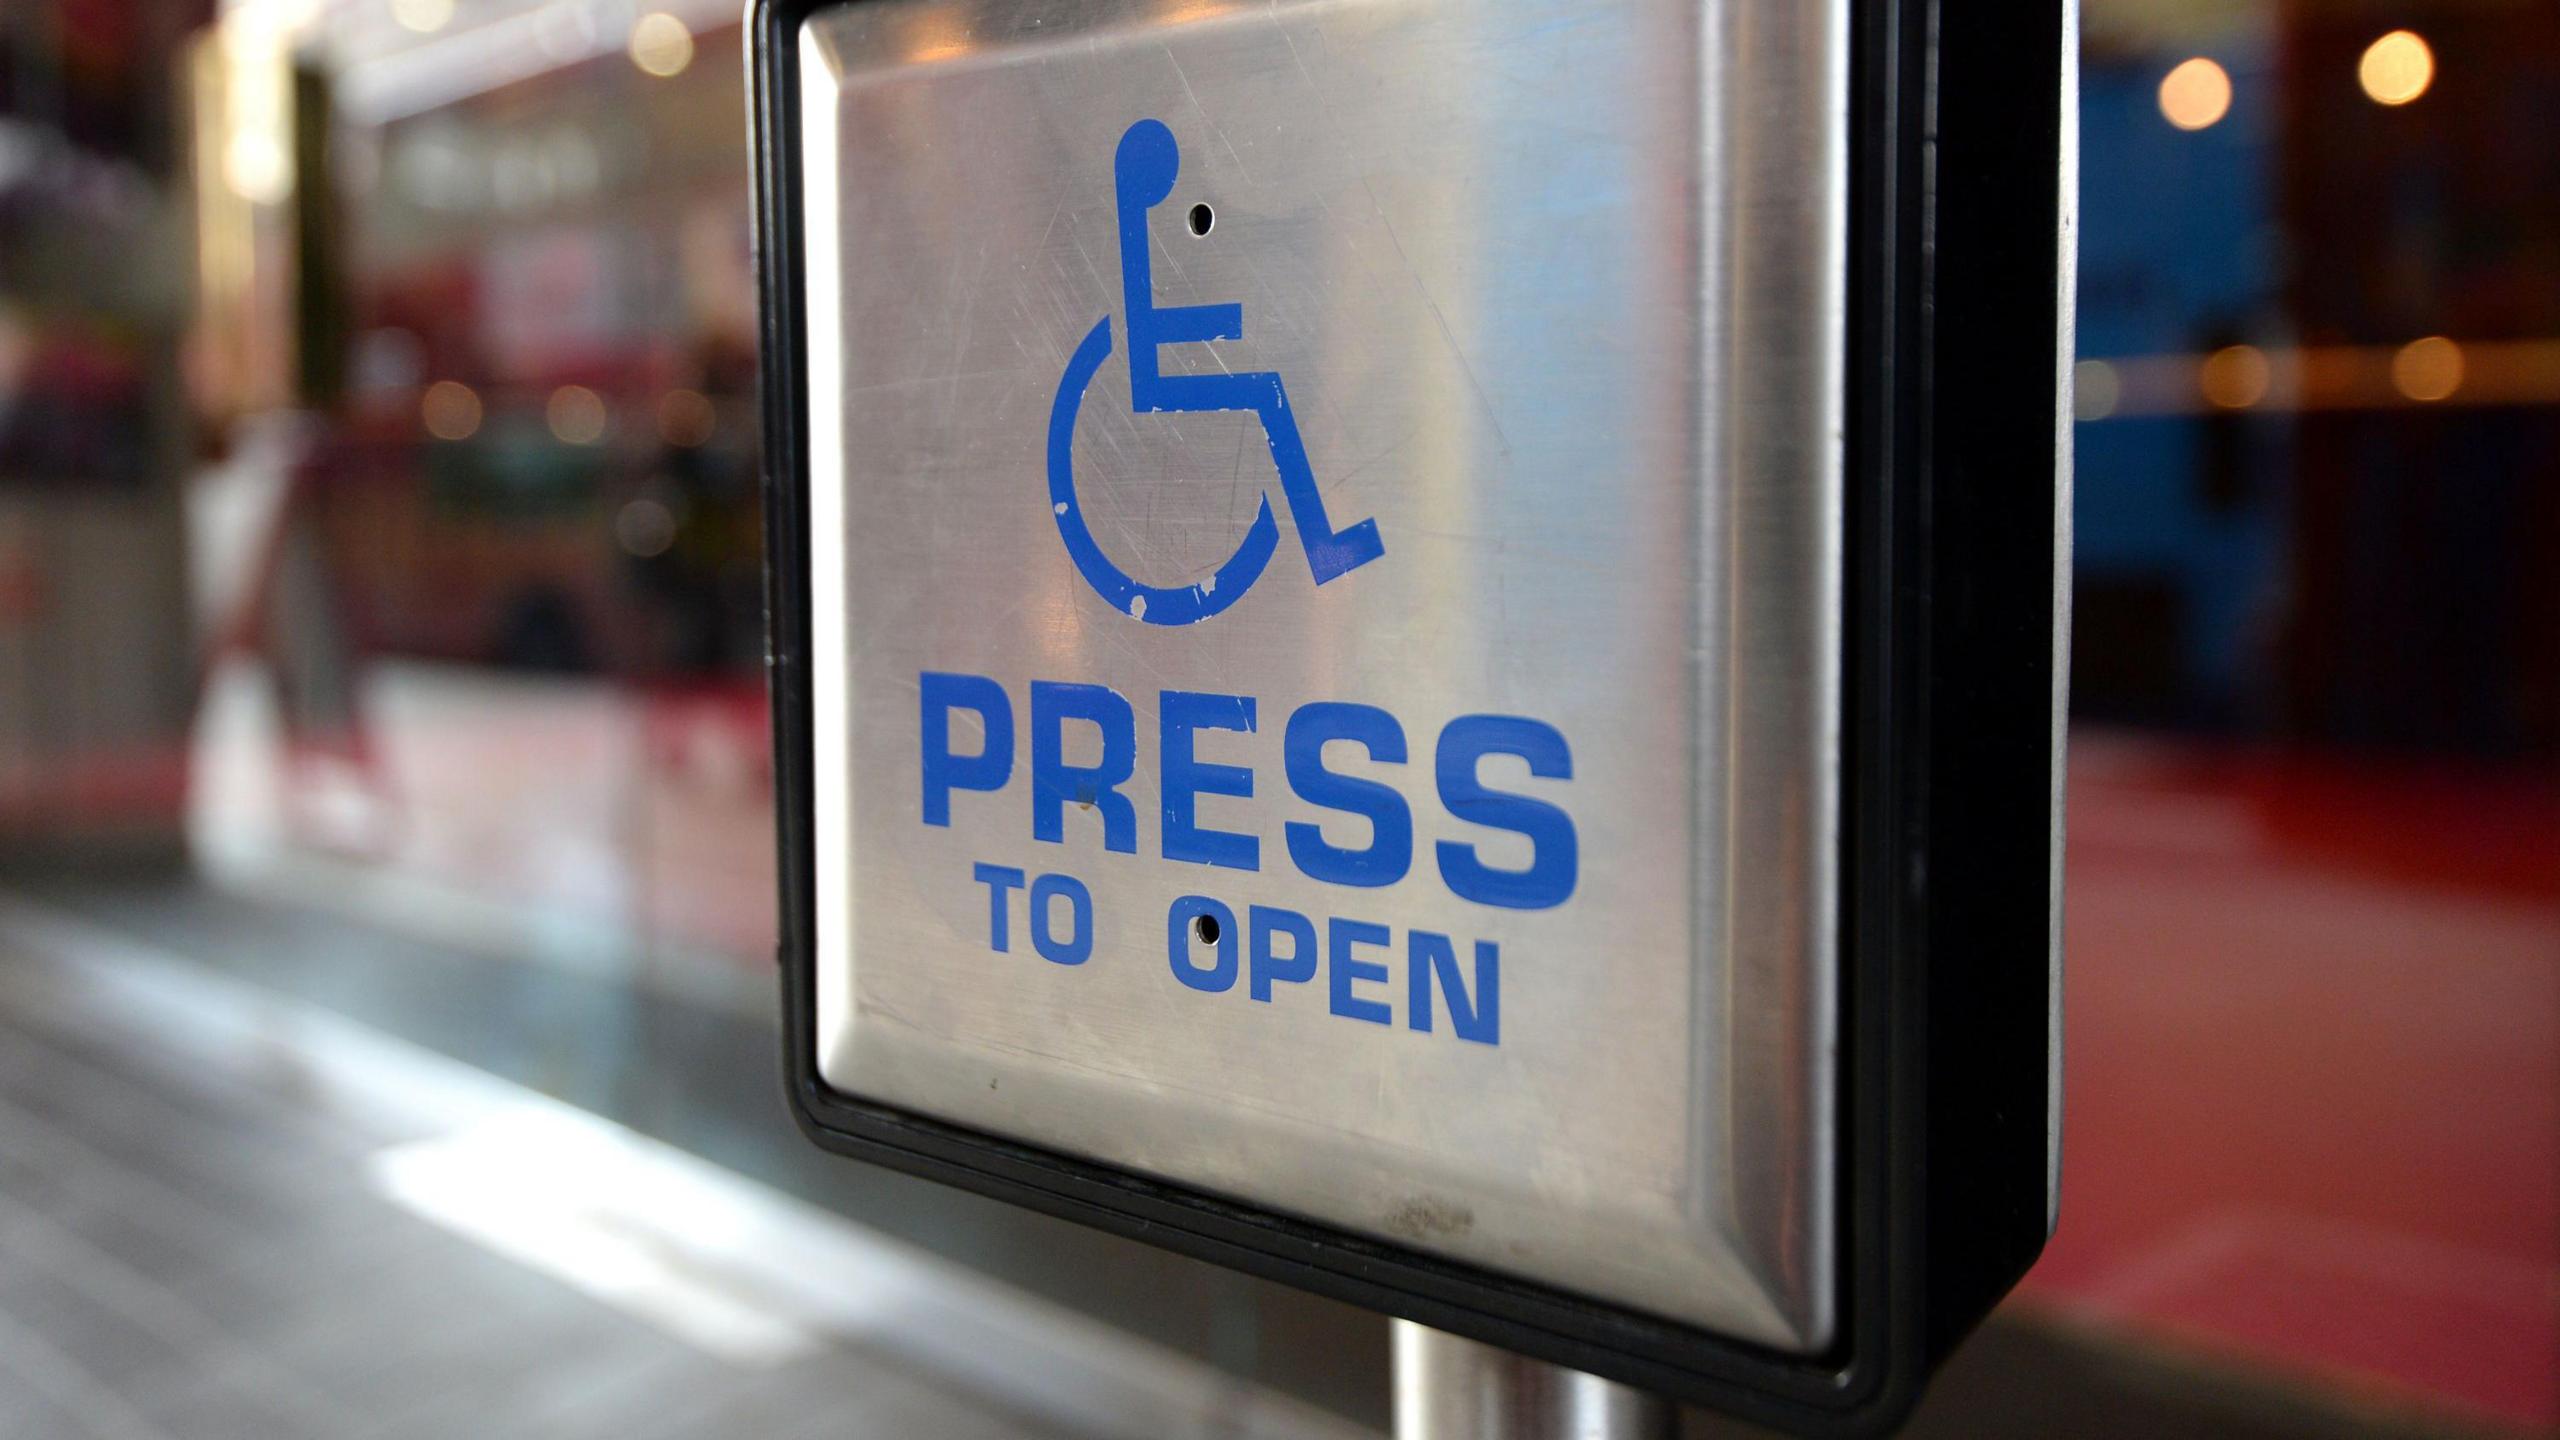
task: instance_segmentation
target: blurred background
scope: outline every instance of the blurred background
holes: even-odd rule
[[[774,1058],[772,785],[762,687],[753,292],[737,7],[724,0],[10,0],[0,12],[0,1435],[1361,1435],[1386,1425],[1386,1332],[1375,1317],[815,1153],[783,1119]],[[2560,1431],[2560,15],[2546,0],[2087,0],[2084,63],[2064,1220],[2046,1260],[1954,1365],[1914,1428],[1932,1435],[2515,1435]]]

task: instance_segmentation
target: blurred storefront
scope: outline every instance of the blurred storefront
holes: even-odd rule
[[[763,694],[753,295],[736,7],[721,0],[241,0],[225,9],[138,0],[29,0],[0,16],[0,829],[19,892],[363,1016],[1227,1367],[1375,1423],[1384,1341],[1365,1317],[896,1182],[821,1177],[782,1125],[730,1125],[772,1097],[757,1051],[773,987],[772,785]],[[1937,1434],[2107,1433],[2095,1396],[2152,1395],[2152,1422],[2198,1433],[2498,1433],[2560,1426],[2560,406],[2560,10],[2533,0],[2304,0],[2224,6],[2095,0],[2085,6],[2065,1199],[2059,1239],[1988,1342],[2002,1372],[1960,1372],[1922,1424]],[[188,879],[65,868],[106,854],[188,858]],[[499,1021],[456,1008],[461,975],[509,1007]],[[420,946],[470,957],[422,980]]]
[[[2560,1278],[2560,807],[2560,585],[2560,152],[2541,140],[2560,119],[2560,14],[2537,6],[2297,4],[2255,7],[2089,6],[2085,18],[2076,596],[2069,892],[2068,1131],[2064,1225],[2024,1300],[2389,1405],[2532,1425],[2560,1419],[2554,1287]]]
[[[174,79],[162,58],[212,7],[85,4],[12,6],[0,23],[0,676],[0,850],[101,860],[174,859],[190,676],[178,502],[187,444],[176,362],[188,289],[173,263],[98,265],[102,253],[177,260],[181,203]]]

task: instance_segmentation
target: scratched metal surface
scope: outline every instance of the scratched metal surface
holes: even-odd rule
[[[1785,0],[983,0],[872,0],[821,14],[805,33],[821,1072],[841,1090],[1180,1181],[1779,1347],[1818,1350],[1832,1335],[1835,838],[1846,6]],[[1114,146],[1132,121],[1155,117],[1179,140],[1180,181],[1149,222],[1158,304],[1242,303],[1241,341],[1164,350],[1166,373],[1280,372],[1334,525],[1375,517],[1384,555],[1318,587],[1251,414],[1132,415],[1112,188]],[[1032,679],[1108,684],[1137,710],[1139,852],[1106,853],[1097,820],[1071,809],[1062,845],[1032,839],[1026,749],[1002,794],[958,794],[948,829],[920,821],[918,674],[984,674],[1006,685],[1021,733]],[[1555,909],[1505,911],[1452,896],[1430,860],[1435,839],[1479,840],[1489,863],[1520,864],[1527,846],[1450,819],[1432,788],[1432,741],[1463,713],[1528,715],[1560,728],[1574,750],[1569,783],[1487,762],[1486,781],[1564,806],[1580,835],[1579,887]],[[1333,764],[1398,788],[1415,812],[1415,866],[1383,890],[1317,885],[1289,865],[1282,823],[1326,817],[1288,794],[1279,741],[1289,712],[1318,699],[1379,705],[1402,721],[1413,764]],[[1393,926],[1390,1028],[1330,1014],[1323,977],[1260,1001],[1175,984],[1166,955],[1166,902],[1187,892]],[[1181,629],[1139,623],[1104,601],[1071,564],[1050,511],[1044,438],[1068,357],[1105,315],[1119,344],[1084,396],[1071,449],[1086,521],[1113,561],[1152,583],[1194,584],[1232,552],[1266,491],[1281,524],[1270,567],[1225,613]],[[1160,855],[1155,700],[1167,688],[1256,696],[1259,731],[1205,736],[1201,758],[1254,767],[1256,799],[1204,798],[1202,823],[1261,836],[1259,872],[1186,865]],[[1401,947],[1413,926],[1501,946],[1500,1044],[1407,1028]],[[1069,969],[1014,946],[993,954],[978,861],[1077,875],[1097,908],[1094,958]],[[1365,822],[1334,814],[1326,835],[1357,846]],[[1202,237],[1183,218],[1203,201],[1217,219]]]

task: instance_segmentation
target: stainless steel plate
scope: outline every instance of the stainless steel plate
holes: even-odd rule
[[[801,29],[819,1073],[838,1090],[1788,1350],[1818,1351],[1834,1336],[1837,857],[1847,7],[1786,0],[874,0],[821,12]],[[1224,907],[1214,945],[1179,902],[1194,895]]]

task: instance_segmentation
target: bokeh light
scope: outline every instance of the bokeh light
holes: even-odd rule
[[[660,437],[668,445],[684,448],[697,447],[707,442],[716,431],[716,412],[711,402],[697,390],[674,389],[661,396],[657,408],[657,421]]]
[[[682,20],[666,12],[653,12],[642,16],[634,23],[629,39],[629,54],[634,64],[647,74],[664,78],[680,74],[691,64],[695,48],[692,33]]]
[[[2225,347],[2208,356],[2199,369],[2199,386],[2209,402],[2222,409],[2239,409],[2253,406],[2265,397],[2270,387],[2272,371],[2268,356],[2255,346],[2242,344]]]
[[[2121,381],[2114,366],[2103,360],[2081,360],[2074,366],[2074,389],[2073,402],[2075,418],[2084,421],[2101,419],[2113,414],[2121,400]]]
[[[2409,30],[2394,30],[2373,41],[2363,53],[2358,69],[2358,79],[2366,95],[2377,103],[2389,106],[2405,105],[2419,98],[2430,88],[2436,67],[2432,50],[2422,37]]]
[[[591,446],[603,438],[607,425],[607,414],[603,399],[585,385],[562,385],[553,391],[546,405],[546,421],[554,436],[565,443]]]
[[[677,528],[677,519],[668,506],[656,499],[644,497],[629,501],[617,513],[614,526],[617,542],[625,552],[637,558],[652,558],[666,552],[672,545]]]
[[[2177,65],[2162,79],[2158,91],[2158,105],[2164,117],[2180,130],[2193,131],[2205,129],[2222,120],[2229,111],[2233,96],[2232,82],[2225,68],[2209,58],[2193,57]]]
[[[436,438],[451,441],[467,439],[477,432],[482,422],[483,408],[480,398],[470,386],[445,379],[428,386],[421,396],[420,412],[423,425]]]
[[[2395,353],[2390,364],[2394,387],[2408,399],[2424,403],[2440,401],[2453,395],[2462,385],[2465,367],[2464,355],[2457,342],[2442,336],[2428,336],[2409,342]]]
[[[406,29],[419,34],[430,34],[440,30],[452,20],[455,8],[455,0],[390,0],[390,10],[396,22]]]

